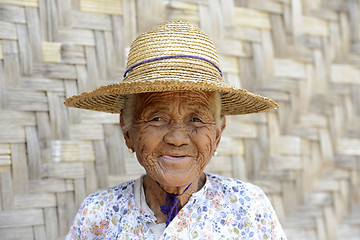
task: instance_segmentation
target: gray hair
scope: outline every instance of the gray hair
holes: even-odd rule
[[[129,130],[132,124],[133,113],[135,98],[136,100],[136,94],[132,94],[128,95],[125,95],[124,98],[124,107],[121,112],[121,117],[122,115],[124,125],[123,126],[123,131],[125,131],[125,132]]]

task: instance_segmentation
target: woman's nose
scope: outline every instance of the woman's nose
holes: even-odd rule
[[[164,137],[164,141],[168,144],[170,144],[178,147],[184,145],[186,145],[190,143],[190,139],[189,132],[180,124],[173,124],[170,129],[170,130]]]

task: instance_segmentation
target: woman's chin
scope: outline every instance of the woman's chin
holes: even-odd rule
[[[160,174],[152,175],[152,178],[160,183],[161,185],[169,187],[179,187],[186,186],[193,182],[201,173],[197,174],[188,169],[181,171],[178,169],[166,169],[164,173]]]

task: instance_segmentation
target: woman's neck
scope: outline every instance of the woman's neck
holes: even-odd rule
[[[198,191],[202,188],[206,181],[206,175],[203,173],[191,183],[189,183],[188,185],[176,187],[170,187],[159,186],[156,181],[147,175],[144,176],[143,181],[143,185],[146,198],[146,201],[148,205],[154,213],[154,214],[157,219],[157,223],[161,223],[166,221],[167,216],[161,211],[160,206],[169,204],[166,201],[167,193],[178,194],[183,194],[178,197],[178,211],[187,203],[190,197],[193,193]],[[191,184],[187,190],[185,189]]]

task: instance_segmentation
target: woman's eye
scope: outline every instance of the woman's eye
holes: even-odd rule
[[[200,119],[196,117],[194,117],[194,119],[193,117],[191,121],[194,122],[202,122],[201,119]]]
[[[152,121],[161,121],[163,119],[160,117],[156,117],[151,120]]]

